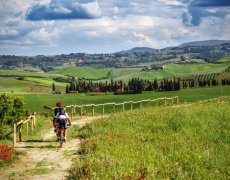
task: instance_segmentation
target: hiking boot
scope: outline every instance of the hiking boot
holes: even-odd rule
[[[59,138],[58,136],[56,141],[59,142],[61,140],[60,136]]]

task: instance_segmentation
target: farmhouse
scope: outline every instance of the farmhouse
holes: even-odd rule
[[[160,64],[155,64],[151,66],[153,70],[163,70],[165,68],[164,65]]]

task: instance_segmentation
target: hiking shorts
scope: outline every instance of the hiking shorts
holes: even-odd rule
[[[57,128],[60,129],[63,127],[65,128],[63,129],[67,129],[67,120],[65,119],[59,119],[58,121]]]

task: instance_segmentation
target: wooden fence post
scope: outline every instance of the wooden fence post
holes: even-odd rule
[[[31,115],[31,120],[33,123],[33,128],[36,128],[35,119],[34,114],[32,117]]]
[[[113,115],[115,112],[115,103],[113,103]]]
[[[176,101],[177,105],[179,105],[179,97],[177,95],[177,101],[176,99],[177,103]]]
[[[73,119],[74,107],[72,104],[71,109],[71,121]]]
[[[140,110],[142,107],[142,101],[141,99],[140,106]]]
[[[133,101],[131,101],[130,108],[130,110],[133,110]]]
[[[105,105],[103,103],[103,105],[102,109],[103,107],[102,111],[102,115],[104,115],[105,108],[104,107]]]
[[[36,115],[35,117],[36,113],[37,112],[33,112],[32,115],[32,116],[34,123],[34,128],[36,128]]]
[[[92,115],[93,117],[95,113],[94,109],[95,111],[95,105],[93,103],[92,108]]]
[[[83,105],[81,105],[80,113],[81,119],[82,117],[83,109]]]
[[[167,104],[166,97],[164,98],[165,102],[165,106],[164,104],[165,108]]]
[[[19,140],[21,143],[22,139],[22,124],[20,124],[19,129]]]
[[[123,108],[122,106],[123,112],[124,114],[125,110],[125,103],[123,103]]]
[[[76,114],[76,105],[74,105],[73,113]]]
[[[17,146],[16,145],[16,126],[18,125],[14,124],[14,130],[13,143],[13,147]]]
[[[26,124],[26,139],[28,136],[29,132],[28,121]]]
[[[174,103],[174,99],[172,97],[172,106]]]
[[[29,121],[31,122],[31,129],[33,132],[33,121]]]

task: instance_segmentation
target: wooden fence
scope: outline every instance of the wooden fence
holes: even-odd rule
[[[17,141],[17,130],[18,128],[19,138],[20,143],[22,140],[22,128],[25,123],[26,127],[26,137],[28,137],[29,131],[29,130],[31,127],[31,131],[35,131],[34,130],[36,127],[36,118],[35,114],[37,113],[33,113],[32,115],[28,117],[24,120],[22,120],[14,124],[14,132],[13,141],[13,145],[15,148]],[[29,125],[30,127],[29,129]],[[30,125],[29,124],[30,122]]]
[[[159,106],[160,102],[166,107],[167,106],[170,104],[174,104],[178,105],[179,103],[179,97],[178,96],[167,98],[165,98],[167,97],[155,99],[151,99],[136,101],[131,101],[119,103],[112,103],[94,104],[77,105],[73,105],[65,106],[65,111],[67,111],[70,115],[70,117],[72,120],[75,113],[77,116],[77,110],[79,107],[79,116],[82,118],[84,114],[84,108],[91,107],[91,113],[89,113],[93,116],[95,116],[95,108],[101,106],[102,108],[101,112],[103,116],[105,113],[105,108],[106,106],[110,106],[111,110],[110,113],[114,114],[116,111],[116,107],[118,106],[122,106],[122,111],[124,114],[125,110],[125,107],[128,103],[130,106],[131,107],[127,110],[131,110],[135,109],[132,107],[136,104],[139,104],[139,108],[142,108],[144,103],[146,102],[148,105],[152,102],[156,102],[156,106]]]
[[[124,113],[127,110],[132,110],[134,109],[134,105],[137,107],[142,108],[144,103],[146,103],[147,107],[151,105],[149,104],[154,102],[156,106],[158,106],[162,105],[166,107],[170,105],[178,105],[179,103],[179,98],[180,97],[176,96],[175,97],[165,98],[167,97],[155,99],[151,99],[136,101],[130,101],[119,103],[113,103],[93,104],[77,105],[73,105],[65,106],[65,110],[69,112],[71,120],[72,119],[73,119],[74,114],[77,115],[77,109],[79,109],[79,116],[82,118],[84,114],[84,112],[83,114],[85,108],[90,108],[91,110],[91,115],[94,116],[96,115],[95,110],[96,107],[101,107],[102,115],[106,115],[105,109],[106,107],[110,108],[109,114],[110,113],[115,114],[118,106],[121,106],[120,110]],[[29,131],[30,128],[32,133],[36,127],[36,119],[35,114],[37,113],[33,113],[32,115],[28,117],[24,120],[22,120],[14,124],[14,130],[13,145],[15,148],[17,141],[17,128],[18,130],[18,137],[20,143],[22,140],[22,128],[25,124],[26,128],[26,137],[28,137]]]

